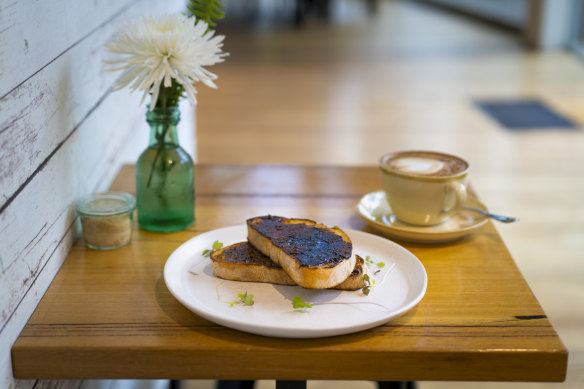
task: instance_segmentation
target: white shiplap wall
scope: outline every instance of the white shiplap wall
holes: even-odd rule
[[[146,144],[126,146],[138,139],[146,143],[148,129],[144,122],[145,106],[139,106],[139,94],[130,95],[128,91],[110,93],[109,89],[119,75],[107,72],[102,61],[105,55],[104,45],[119,25],[140,14],[161,14],[183,11],[185,0],[101,0],[97,1],[55,0],[51,1],[9,0],[0,2],[0,388],[31,388],[36,382],[13,380],[9,350],[62,263],[78,233],[78,224],[73,205],[76,198],[87,193],[107,189],[124,158],[136,158],[135,151],[145,148]],[[191,140],[189,150],[192,154],[194,146]]]

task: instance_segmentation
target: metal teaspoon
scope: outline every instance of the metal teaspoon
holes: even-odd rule
[[[520,220],[518,217],[512,217],[499,215],[495,214],[479,209],[468,207],[463,207],[464,210],[466,210],[479,213],[496,220],[505,223],[512,223]]]

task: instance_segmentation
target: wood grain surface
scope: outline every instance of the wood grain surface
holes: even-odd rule
[[[85,248],[82,241],[77,243],[12,349],[14,374],[18,378],[164,378],[187,379],[306,379],[548,381],[563,381],[566,372],[567,352],[516,266],[505,245],[490,222],[481,230],[460,240],[446,244],[415,244],[400,242],[423,262],[429,277],[426,296],[416,307],[398,319],[376,328],[355,334],[319,339],[280,339],[249,334],[217,325],[193,314],[172,297],[165,285],[162,274],[166,259],[182,243],[202,232],[221,227],[243,223],[246,218],[267,213],[310,218],[332,225],[372,232],[355,212],[355,205],[362,195],[378,188],[378,170],[373,167],[349,167],[262,165],[199,165],[196,169],[196,223],[188,230],[170,234],[156,234],[136,229],[130,245],[114,251],[96,251]],[[124,166],[111,189],[134,192],[133,166]]]

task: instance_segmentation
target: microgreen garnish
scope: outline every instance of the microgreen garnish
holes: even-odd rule
[[[233,306],[236,304],[243,304],[247,306],[255,305],[254,304],[253,298],[254,294],[248,294],[247,291],[244,293],[240,293],[238,294],[239,300],[232,301],[230,302],[225,302],[231,306]]]
[[[390,308],[376,302],[367,301],[345,302],[336,301],[322,302],[315,302],[311,303],[305,302],[300,296],[295,296],[292,301],[294,309],[298,309],[304,312],[307,312],[307,308],[311,308],[318,305],[357,305],[364,304],[373,305],[389,310]]]
[[[339,229],[339,226],[336,225],[331,228],[335,229]]]
[[[212,252],[220,249],[223,247],[223,243],[220,242],[216,240],[212,245],[212,247],[211,249],[207,249],[202,252],[202,255],[206,257],[209,257]]]
[[[385,265],[385,263],[383,262],[378,262],[370,257],[371,256],[367,256],[365,260],[367,265],[373,266],[374,265],[375,265],[380,268],[384,267]]]
[[[311,303],[308,303],[304,301],[301,297],[297,296],[295,296],[292,301],[293,305],[294,310],[295,309],[312,308],[312,307]]]
[[[375,279],[371,279],[368,274],[365,274],[363,278],[366,283],[366,284],[362,289],[363,294],[368,295],[375,284]]]

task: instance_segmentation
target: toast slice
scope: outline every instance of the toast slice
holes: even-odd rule
[[[247,242],[240,242],[220,249],[212,252],[210,256],[213,271],[216,276],[225,279],[239,281],[262,282],[284,285],[297,285],[283,269],[281,266],[275,263]],[[356,264],[353,270],[346,280],[331,289],[346,290],[358,290],[365,286],[365,281],[364,276],[366,272],[364,259],[356,254]]]
[[[307,219],[293,219],[269,215],[247,219],[248,240],[253,246],[276,263],[280,265],[296,284],[306,288],[319,289],[331,288],[343,282],[351,273],[355,267],[356,259],[352,249],[352,242],[345,232],[338,228],[331,228]]]

